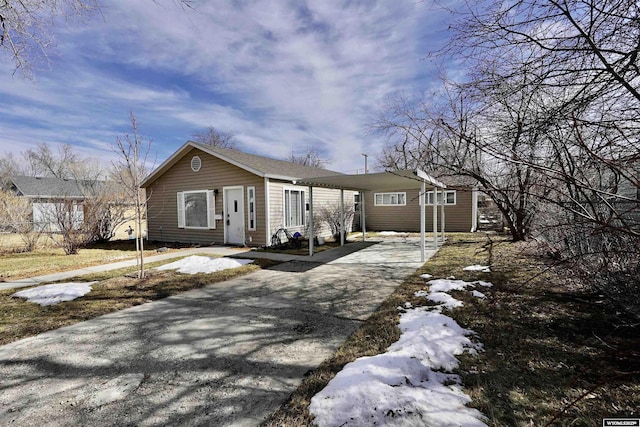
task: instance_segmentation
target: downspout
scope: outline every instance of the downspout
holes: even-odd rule
[[[360,192],[361,196],[360,198],[361,204],[360,202],[361,212],[361,225],[363,236],[363,242],[366,241],[366,214],[365,210],[366,202],[365,198],[366,196],[365,190]]]
[[[478,194],[477,188],[474,187],[472,190],[472,226],[470,231],[472,232],[476,232],[478,228],[478,223],[477,225],[478,217]]]

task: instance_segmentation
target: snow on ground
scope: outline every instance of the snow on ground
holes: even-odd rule
[[[459,365],[455,356],[466,352],[472,354],[481,349],[481,344],[472,342],[468,337],[475,332],[462,328],[455,320],[441,313],[442,309],[458,307],[463,304],[446,292],[479,286],[490,287],[492,283],[439,279],[428,282],[430,290],[415,293],[441,304],[434,306],[413,308],[401,314],[399,326],[402,332],[400,339],[389,347],[385,353],[370,357],[362,357],[346,365],[326,387],[312,398],[309,409],[315,417],[314,422],[321,427],[373,425],[413,426],[418,425],[461,426],[485,426],[485,416],[475,409],[464,406],[472,400],[461,389],[459,376],[449,373]]]
[[[423,274],[419,276],[422,278],[425,279],[430,279],[434,276],[430,274]]]
[[[476,290],[473,290],[472,293],[473,296],[481,299],[485,299],[486,297],[487,296],[483,293]]]
[[[478,271],[487,273],[491,272],[490,268],[489,266],[477,265],[472,265],[463,268],[463,271]]]
[[[94,282],[49,284],[17,292],[11,295],[12,297],[25,298],[29,302],[33,302],[43,306],[53,305],[61,302],[70,301],[83,296],[92,290],[92,285],[98,282]]]
[[[236,268],[253,262],[253,260],[247,259],[235,259],[223,257],[221,258],[216,258],[194,255],[182,259],[156,268],[159,270],[176,270],[180,273],[186,274],[209,273],[225,270],[225,269]]]
[[[404,232],[386,231],[383,231],[376,233],[380,236],[408,236],[408,233]]]

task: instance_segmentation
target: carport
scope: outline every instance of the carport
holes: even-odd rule
[[[447,189],[445,185],[421,170],[416,169],[352,175],[344,174],[299,180],[293,183],[299,185],[305,185],[309,187],[309,208],[310,212],[309,219],[310,230],[313,230],[313,188],[317,187],[341,190],[340,204],[341,220],[341,245],[344,245],[345,231],[344,216],[344,191],[359,191],[361,203],[360,216],[363,237],[366,241],[366,216],[364,198],[365,191],[383,192],[402,189],[420,189],[421,241],[421,261],[425,262],[426,237],[425,239],[426,199],[427,190],[434,192],[432,213],[433,217],[433,241],[434,249],[437,249],[438,239],[438,209],[440,205],[441,228],[441,238],[444,242],[444,196],[441,205],[438,204],[438,192]],[[314,245],[313,238],[309,238],[309,255],[312,256],[314,252]]]

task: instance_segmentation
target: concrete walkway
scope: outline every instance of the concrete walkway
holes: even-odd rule
[[[186,249],[177,251],[172,251],[156,255],[145,257],[145,263],[149,263],[171,259],[196,254],[205,254],[230,257],[257,258],[264,258],[282,261],[288,261],[305,258],[300,256],[276,253],[253,251],[249,248],[235,247],[216,246],[214,247],[206,247]],[[62,272],[55,273],[39,276],[0,283],[0,290],[19,288],[33,286],[41,284],[59,281],[99,272],[114,270],[122,268],[131,267],[136,265],[136,258],[118,262],[93,266]]]
[[[399,240],[350,244],[351,248],[324,252],[312,258],[304,257],[241,277],[39,335],[0,347],[0,425],[100,426],[127,425],[256,426],[278,407],[299,384],[307,371],[316,367],[334,351],[421,262],[417,239]]]

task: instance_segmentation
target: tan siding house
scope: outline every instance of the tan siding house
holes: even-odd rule
[[[233,244],[255,246],[269,245],[271,237],[279,228],[285,227],[292,233],[299,232],[306,235],[308,226],[309,196],[308,187],[294,185],[298,179],[338,174],[334,171],[310,167],[227,149],[214,147],[189,141],[146,178],[142,186],[146,189],[148,196],[147,210],[148,238],[157,241],[209,244]],[[314,193],[314,207],[327,202],[339,203],[340,190],[316,189]],[[345,200],[352,200],[354,192],[345,192]]]
[[[366,229],[372,231],[393,231],[420,232],[420,205],[419,190],[414,189],[408,190],[399,188],[399,190],[380,192],[365,192]],[[474,207],[477,202],[475,191],[470,187],[448,187],[445,191],[444,208],[445,232],[464,232],[475,231],[476,223],[475,217],[477,213]],[[433,230],[433,218],[431,214],[433,206],[432,199],[434,193],[427,191],[427,212],[425,224],[427,230]],[[438,226],[440,229],[442,222],[442,206],[438,206]],[[441,194],[437,201],[441,203]]]

